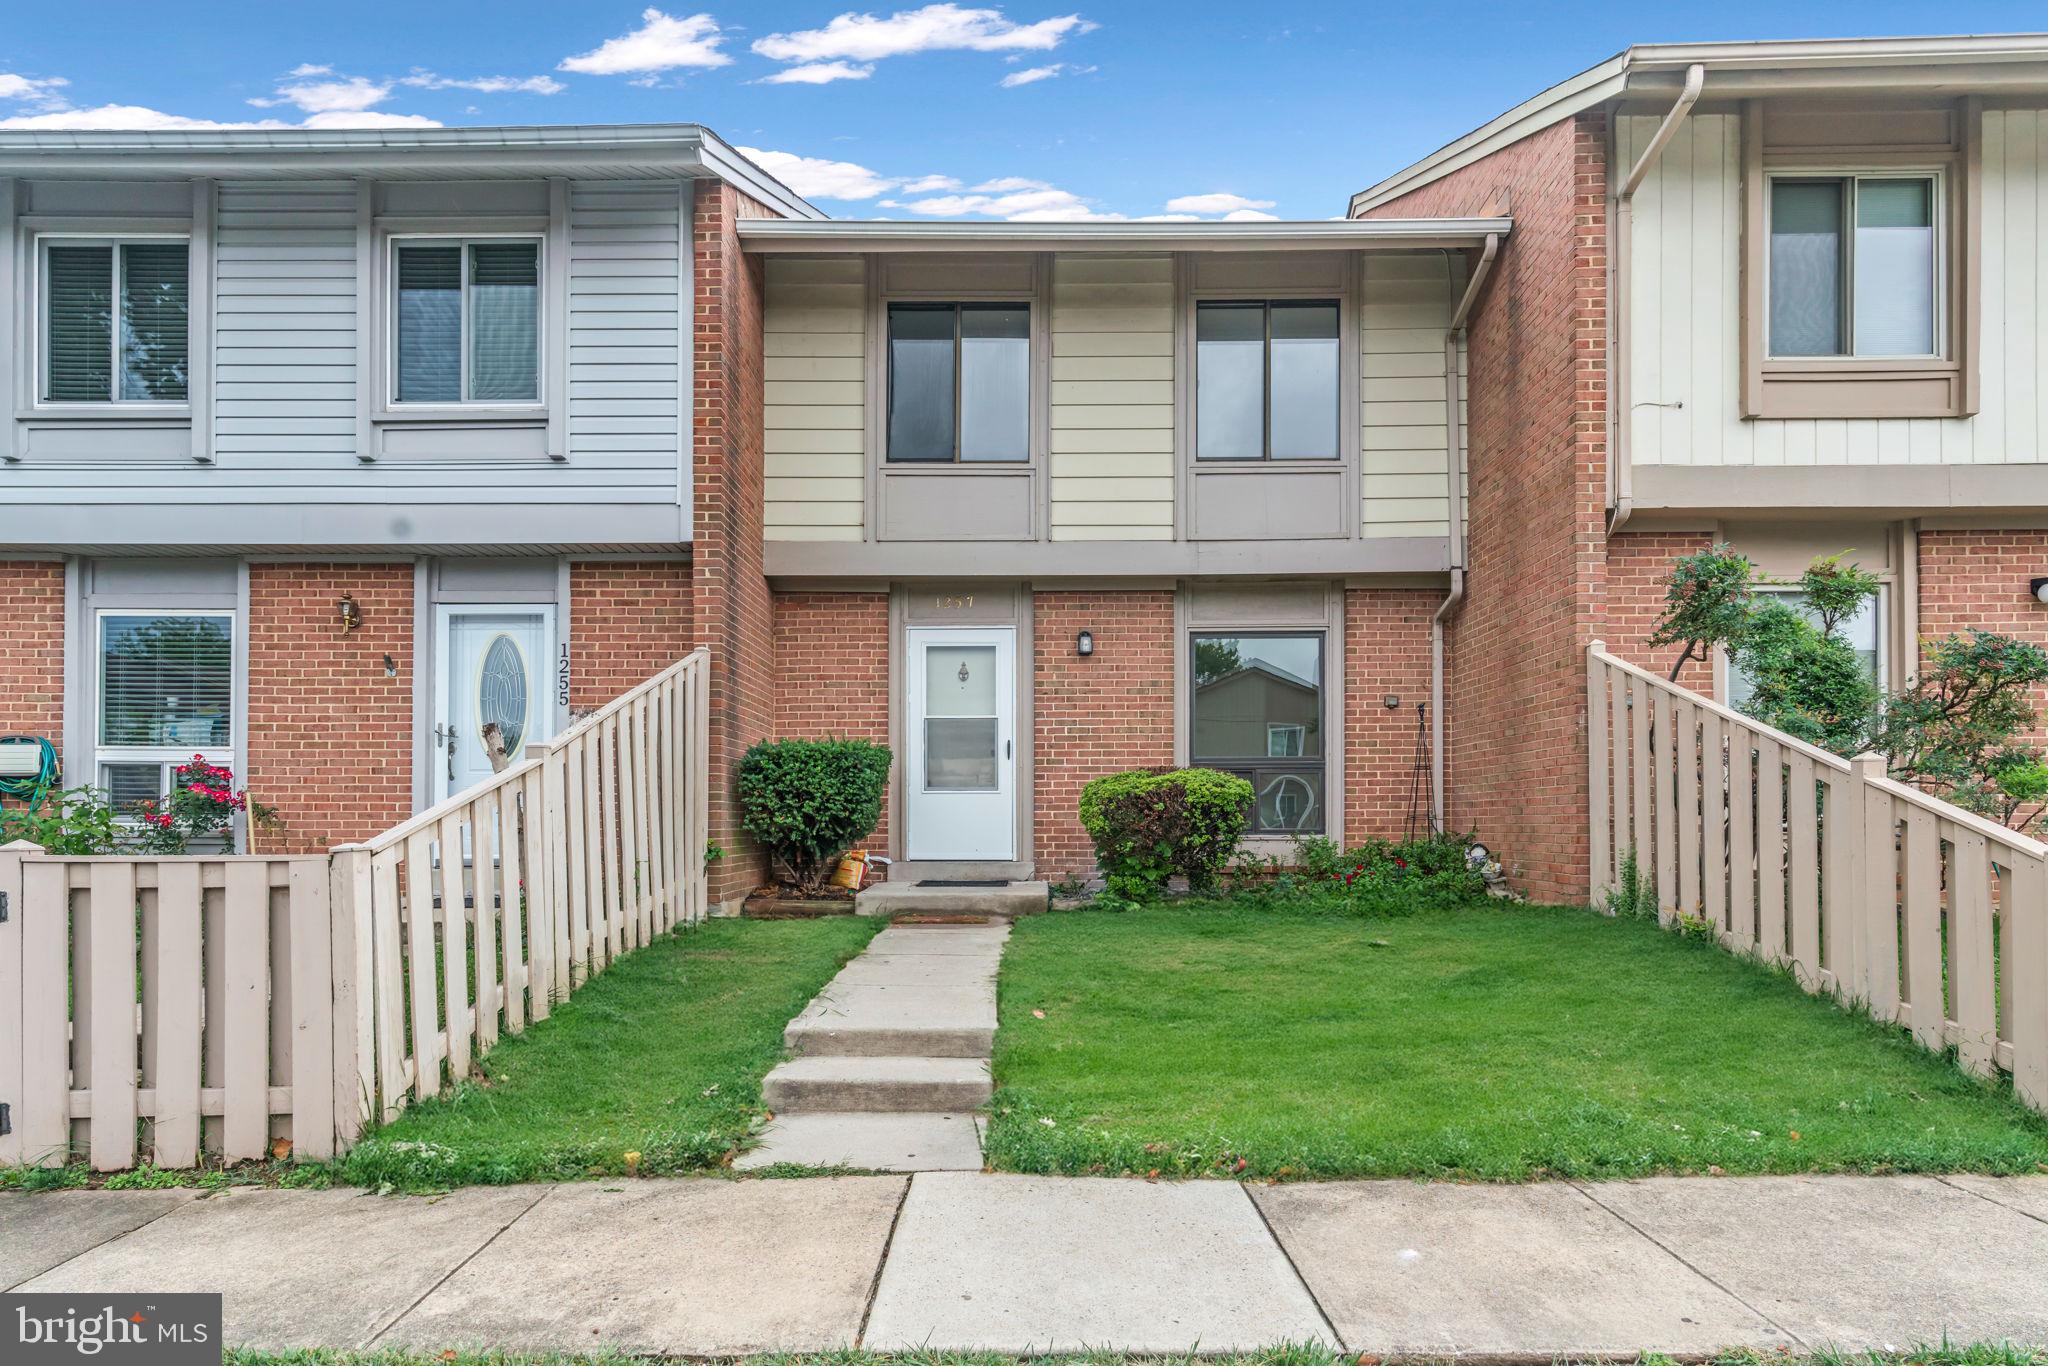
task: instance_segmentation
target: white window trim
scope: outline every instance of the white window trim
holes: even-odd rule
[[[93,711],[89,719],[92,760],[91,786],[107,791],[103,770],[109,764],[159,764],[164,772],[158,796],[168,795],[172,768],[197,756],[210,763],[235,770],[238,783],[246,780],[236,764],[237,751],[231,739],[240,733],[239,717],[230,717],[231,744],[224,747],[153,746],[111,745],[102,742],[105,696],[103,668],[105,655],[105,620],[110,617],[205,617],[226,620],[230,631],[230,669],[229,694],[232,706],[238,704],[242,695],[235,677],[241,658],[238,627],[239,614],[231,608],[198,608],[171,606],[126,606],[94,609],[90,656],[86,663],[92,674]],[[124,814],[119,817],[124,824],[135,825],[133,819]]]
[[[541,414],[547,411],[550,399],[548,376],[552,314],[550,306],[549,235],[546,231],[466,232],[390,232],[385,235],[382,294],[383,411],[392,418],[430,414]],[[402,401],[398,396],[398,250],[402,245],[426,243],[464,247],[461,272],[462,328],[460,348],[461,386],[466,392],[469,382],[470,299],[467,248],[477,243],[530,242],[536,246],[537,315],[536,324],[536,399],[528,400]]]
[[[194,362],[202,350],[204,316],[194,278],[190,256],[193,234],[189,231],[155,232],[111,232],[103,230],[39,231],[33,234],[30,256],[27,355],[30,411],[39,414],[114,414],[150,417],[189,416],[192,410],[191,396],[198,379]],[[184,242],[187,246],[188,330],[187,398],[183,400],[129,400],[118,397],[120,330],[119,315],[119,252],[124,245],[149,242]],[[112,340],[114,380],[106,400],[47,400],[46,311],[47,249],[51,244],[114,247],[115,321]]]
[[[1305,725],[1268,722],[1267,727],[1267,758],[1286,758],[1301,757],[1302,750],[1305,745]],[[1290,753],[1275,753],[1273,749],[1273,741],[1282,735],[1294,737],[1296,748]]]
[[[1873,362],[1916,361],[1947,361],[1951,354],[1949,326],[1953,282],[1950,278],[1950,175],[1940,166],[1915,167],[1827,165],[1798,168],[1774,167],[1765,173],[1764,231],[1767,239],[1761,252],[1764,355],[1766,362],[1802,366],[1861,365]],[[1783,355],[1774,351],[1771,330],[1770,226],[1772,221],[1771,197],[1779,180],[1843,179],[1852,183],[1842,242],[1842,278],[1845,305],[1844,344],[1854,347],[1854,183],[1869,180],[1927,180],[1932,182],[1933,350],[1925,353],[1867,354],[1851,350],[1831,355]]]

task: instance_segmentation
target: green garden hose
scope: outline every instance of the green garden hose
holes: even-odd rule
[[[15,798],[25,802],[31,810],[39,807],[49,792],[59,781],[60,767],[56,749],[46,738],[26,736],[0,736],[0,746],[32,744],[40,748],[40,760],[37,770],[33,775],[20,777],[0,777],[0,798]]]

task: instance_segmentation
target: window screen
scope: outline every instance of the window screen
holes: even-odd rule
[[[888,359],[887,458],[895,463],[1020,462],[1030,459],[1030,310],[1026,304],[890,304],[888,312]]]
[[[198,751],[224,748],[232,744],[232,619],[226,615],[107,614],[100,617],[99,743],[103,747],[182,749],[186,758]]]
[[[1771,180],[1768,317],[1770,354],[1779,357],[1880,356],[1932,356],[1938,349],[1937,311],[1940,286],[1935,180],[1925,176],[1780,177]]]
[[[433,403],[539,401],[540,345],[539,243],[537,242],[401,243],[395,251],[395,399],[400,402]]]
[[[42,396],[45,402],[182,402],[188,398],[189,320],[189,245],[182,241],[107,243],[50,242],[42,256]]]

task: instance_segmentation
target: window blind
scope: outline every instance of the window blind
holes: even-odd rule
[[[173,747],[192,751],[223,748],[232,744],[232,623],[225,616],[155,615],[109,615],[101,618],[99,741],[102,746]]]
[[[470,398],[479,401],[532,401],[538,398],[538,245],[527,243],[481,243],[470,246]]]
[[[401,246],[397,253],[397,399],[411,402],[453,402],[461,400],[462,247],[450,246]]]
[[[189,316],[187,243],[132,243],[121,247],[122,293],[121,399],[127,400],[184,401],[188,394]]]
[[[105,245],[51,245],[46,248],[44,304],[45,324],[44,398],[58,402],[107,402],[112,397],[113,247]]]

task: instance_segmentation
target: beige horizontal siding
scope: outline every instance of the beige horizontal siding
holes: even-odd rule
[[[1449,515],[1446,462],[1444,329],[1448,322],[1454,281],[1448,259],[1439,254],[1419,255],[1368,255],[1365,260],[1361,324],[1361,535],[1367,538],[1447,535]]]
[[[765,263],[764,390],[765,537],[769,540],[861,540],[865,507],[866,288],[863,262],[856,258],[770,259]]]
[[[1060,257],[1054,261],[1050,323],[1052,342],[1050,401],[1050,535],[1053,540],[1165,540],[1173,537],[1175,473],[1173,371],[1174,286],[1171,260],[1159,257]]]

